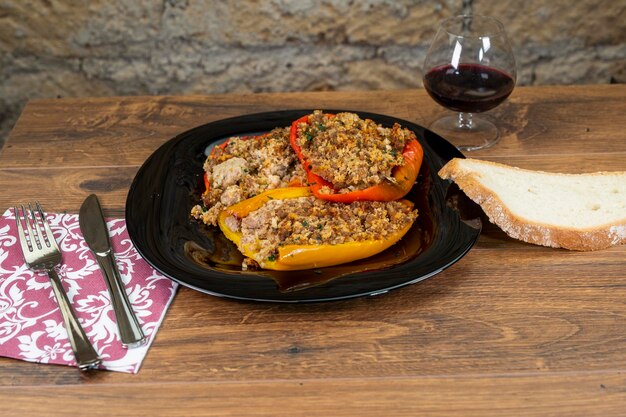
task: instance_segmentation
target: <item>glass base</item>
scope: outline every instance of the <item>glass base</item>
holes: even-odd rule
[[[445,139],[462,151],[471,151],[489,148],[497,143],[500,139],[500,135],[496,126],[491,122],[484,119],[473,117],[465,112],[458,115],[442,117],[431,124],[428,128]]]

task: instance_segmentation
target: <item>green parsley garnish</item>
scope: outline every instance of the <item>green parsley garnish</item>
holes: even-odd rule
[[[308,221],[304,220],[300,223],[302,223],[303,227],[308,227],[309,225]]]

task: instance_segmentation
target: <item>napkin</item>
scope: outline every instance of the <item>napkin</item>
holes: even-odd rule
[[[47,213],[47,218],[62,254],[62,263],[57,269],[72,306],[89,339],[103,361],[100,368],[118,372],[137,373],[154,339],[167,310],[177,290],[177,284],[155,271],[136,251],[128,235],[124,219],[108,219],[107,224],[118,267],[130,301],[147,339],[147,343],[140,348],[124,349],[119,338],[114,314],[106,284],[96,260],[83,238],[78,221],[78,215]],[[8,209],[0,219],[0,356],[41,363],[76,366],[66,330],[47,274],[32,272],[25,264],[18,236],[13,210]]]

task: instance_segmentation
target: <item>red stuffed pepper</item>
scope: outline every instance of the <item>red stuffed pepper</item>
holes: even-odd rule
[[[381,127],[370,120],[362,120],[354,113],[327,114],[318,111],[292,122],[290,134],[290,142],[305,170],[312,193],[318,198],[334,202],[349,203],[355,201],[392,201],[403,197],[410,191],[418,175],[423,157],[423,150],[412,131],[402,128],[397,124],[390,128]]]

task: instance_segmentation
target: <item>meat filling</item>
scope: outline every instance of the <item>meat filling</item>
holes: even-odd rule
[[[203,206],[197,205],[191,210],[192,217],[199,219],[210,225],[217,225],[218,213],[226,207],[270,189],[298,185],[306,185],[306,175],[289,143],[289,128],[276,128],[266,135],[253,137],[236,137],[230,138],[224,147],[217,147],[205,162],[204,167],[208,177],[210,186],[209,192],[203,195]]]
[[[301,245],[338,244],[371,240],[381,240],[411,224],[417,218],[417,211],[399,201],[385,202],[356,202],[348,204],[326,202],[312,197],[301,197],[290,199],[269,201],[257,210],[240,220],[232,216],[227,219],[230,228],[242,232],[242,243],[258,254],[261,259],[276,260],[279,246],[288,245]]]
[[[334,185],[335,191],[344,193],[367,188],[385,181],[394,181],[392,174],[393,168],[404,163],[402,152],[406,143],[416,137],[413,132],[396,124],[391,128],[385,128],[368,119],[363,120],[353,113],[340,113],[329,118],[320,111],[315,111],[309,118],[309,123],[301,123],[297,126],[298,132],[298,143],[305,158],[309,160],[311,170]]]

